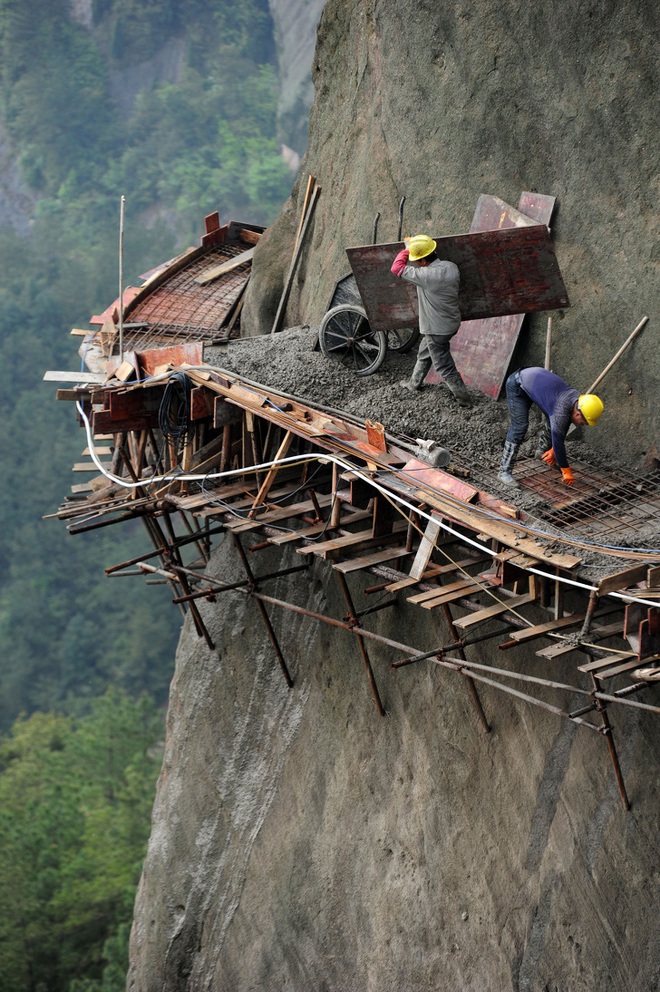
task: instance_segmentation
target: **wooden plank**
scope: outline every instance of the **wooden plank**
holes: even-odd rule
[[[424,602],[444,595],[453,593],[455,591],[469,587],[476,586],[480,587],[471,576],[467,576],[445,586],[438,585],[435,589],[416,594],[406,598],[408,603],[417,604],[425,603]]]
[[[364,569],[368,569],[374,565],[405,556],[412,553],[403,548],[391,548],[377,551],[371,554],[348,560],[333,563],[333,568],[345,574]]]
[[[575,626],[584,621],[586,614],[583,612],[569,615],[559,619],[553,619],[543,623],[522,630],[511,632],[509,638],[519,643],[523,643],[541,636],[546,636],[550,635],[556,631],[568,627]],[[606,607],[594,613],[594,618],[602,616],[619,610],[619,607]]]
[[[310,499],[287,506],[273,509],[266,506],[261,508],[263,514],[250,520],[231,522],[227,524],[227,528],[235,532],[254,529],[279,521],[296,517],[315,511],[314,501]],[[319,507],[324,508],[331,505],[333,498],[332,494],[316,496]]]
[[[427,523],[424,535],[423,535],[410,571],[410,578],[418,580],[425,571],[434,548],[437,537],[441,529],[440,523],[430,519]]]
[[[636,652],[623,652],[618,654],[611,654],[604,657],[593,660],[586,664],[578,666],[578,670],[585,673],[596,673],[601,669],[606,669],[627,659],[635,658],[635,667],[639,667],[640,663]]]
[[[339,537],[319,544],[297,549],[297,554],[307,554],[311,553],[326,559],[338,554],[346,548],[360,545],[365,548],[377,547],[398,540],[402,532],[407,528],[405,520],[395,524],[391,534],[376,538],[371,537],[371,529]]]
[[[278,546],[300,540],[311,539],[333,528],[328,528],[327,522],[323,522],[300,530],[279,536],[269,538],[269,543]],[[359,510],[354,513],[347,515],[341,522],[340,526],[342,527],[363,521],[371,516],[370,511],[364,510]]]
[[[490,619],[515,608],[535,601],[535,595],[531,593],[527,593],[512,598],[507,601],[501,601],[491,606],[461,618],[453,619],[454,626],[460,629],[465,630],[486,620]]]
[[[418,580],[409,576],[404,579],[396,581],[386,587],[387,591],[394,592],[420,583],[437,576],[454,572],[471,565],[478,564],[489,559],[486,556],[466,558],[455,562],[440,565],[432,563],[426,570]]]
[[[422,608],[430,610],[459,599],[465,598],[474,592],[478,592],[482,590],[481,584],[476,583],[467,586],[462,590],[456,590],[450,593],[449,592],[432,600],[428,600],[420,604]]]
[[[100,468],[92,461],[87,462],[82,462],[74,463],[72,470],[74,472],[93,472],[98,473]],[[112,460],[104,461],[101,461],[101,465],[109,471],[111,470],[112,464]]]
[[[641,664],[638,657],[631,661],[628,661],[604,670],[598,670],[593,673],[594,677],[598,679],[606,679],[611,678],[617,675],[632,671],[641,667],[648,667]]]
[[[615,623],[596,628],[586,635],[587,643],[593,643],[622,633],[622,625],[620,621]],[[536,656],[548,659],[552,659],[577,650],[582,650],[580,644],[575,645],[562,642],[561,644],[555,644],[535,652]]]
[[[287,431],[274,458],[274,463],[268,472],[255,498],[253,506],[248,516],[254,516],[259,506],[264,502],[281,466],[276,464],[285,457],[294,439],[294,435],[291,431]]]
[[[623,589],[647,578],[648,564],[642,564],[629,567],[629,568],[604,578],[599,583],[597,592],[599,597],[605,595],[610,592]]]
[[[210,268],[204,272],[194,280],[197,285],[205,285],[232,271],[241,265],[251,261],[254,254],[254,246],[238,255],[224,262]]]
[[[239,239],[247,243],[257,245],[262,236],[262,232],[250,230],[242,227],[238,232]]]
[[[91,393],[83,388],[77,388],[67,389],[61,388],[56,390],[56,399],[59,401],[72,401],[74,402],[86,400]]]
[[[648,568],[647,581],[649,589],[658,589],[660,586],[660,565],[658,566],[653,566]]]
[[[511,632],[509,636],[510,640],[514,640],[519,643],[524,643],[535,638],[548,635],[558,630],[566,627],[575,626],[584,621],[586,614],[584,613],[575,614],[556,620],[552,620],[522,630]]]
[[[58,371],[48,371],[44,373],[42,381],[85,383],[104,384],[107,380],[107,375],[104,373],[97,373],[81,371],[74,372]]]

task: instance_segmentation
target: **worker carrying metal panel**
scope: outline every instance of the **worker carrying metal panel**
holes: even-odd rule
[[[402,386],[411,390],[420,390],[432,366],[445,383],[460,405],[467,407],[472,405],[470,396],[457,368],[450,349],[451,339],[456,335],[461,323],[459,304],[460,272],[458,266],[450,261],[440,259],[437,253],[437,242],[428,236],[421,234],[404,240],[405,246],[397,255],[391,267],[394,275],[414,284],[417,290],[419,313],[419,328],[421,336],[417,360],[410,379],[403,382]]]

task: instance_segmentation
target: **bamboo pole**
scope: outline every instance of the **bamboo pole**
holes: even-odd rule
[[[648,316],[644,316],[614,356],[600,374],[594,381],[587,392],[592,393],[605,376],[611,369],[648,321]]]

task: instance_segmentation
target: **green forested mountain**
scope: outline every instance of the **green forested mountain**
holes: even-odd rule
[[[123,989],[123,977],[103,977],[105,941],[115,959],[123,955],[157,764],[149,748],[156,738],[152,713],[143,740],[113,768],[123,783],[103,785],[97,763],[106,760],[121,729],[104,694],[121,691],[122,720],[139,720],[147,704],[163,712],[181,617],[162,587],[151,588],[138,579],[106,579],[103,568],[140,553],[148,539],[136,522],[71,538],[60,521],[44,521],[76,481],[70,470],[86,443],[68,404],[56,403],[54,386],[42,382],[44,370],[78,368],[80,361],[70,332],[117,297],[119,201],[126,196],[125,283],[199,239],[205,214],[218,209],[222,218],[269,224],[289,192],[293,177],[280,156],[276,127],[278,82],[272,26],[266,0],[93,0],[73,5],[67,0],[0,0],[0,145],[18,167],[23,202],[33,205],[22,231],[0,225],[0,457],[4,476],[0,490],[0,731],[6,739],[0,758],[2,845],[10,840],[0,871],[3,889],[21,903],[13,915],[0,915],[1,975],[12,974],[11,991]],[[102,842],[112,828],[130,833],[130,865],[123,860],[123,848]],[[113,818],[118,788],[138,820],[124,825]],[[94,719],[104,706],[105,729]],[[95,727],[107,737],[94,743]],[[139,780],[139,800],[129,793]]]

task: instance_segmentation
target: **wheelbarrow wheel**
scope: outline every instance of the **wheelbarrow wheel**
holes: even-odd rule
[[[372,331],[364,309],[354,305],[343,304],[332,308],[324,316],[319,333],[319,341],[322,352],[328,358],[339,361],[358,376],[366,376],[375,372],[383,363],[387,350],[387,337],[384,331]]]
[[[420,335],[419,328],[416,326],[413,327],[387,331],[387,344],[388,350],[395,352],[404,353],[409,351],[418,343]]]

